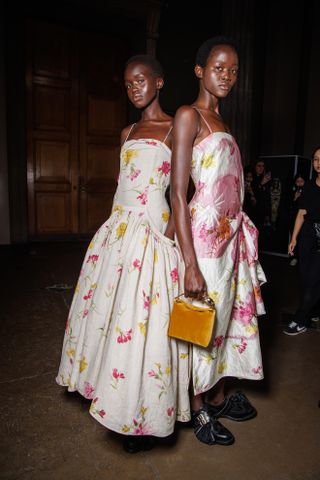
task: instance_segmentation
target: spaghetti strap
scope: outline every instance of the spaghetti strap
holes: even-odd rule
[[[133,123],[131,126],[127,135],[124,142],[126,142],[128,139],[130,135],[132,130],[136,123]]]
[[[194,108],[198,113],[203,120],[207,127],[211,135],[213,133],[211,128],[209,124],[201,112],[197,107],[193,106],[191,107]]]
[[[163,141],[161,142],[165,143],[172,130],[173,126],[171,125]]]

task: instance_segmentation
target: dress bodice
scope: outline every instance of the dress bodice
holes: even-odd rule
[[[215,224],[220,217],[232,217],[236,215],[241,211],[244,195],[243,171],[239,149],[233,136],[225,132],[212,132],[198,144],[193,148],[193,152],[191,170],[191,175],[194,182],[196,191],[190,203],[190,209],[193,214],[206,211],[206,215],[210,216]]]
[[[165,197],[165,192],[170,182],[171,160],[171,151],[164,142],[153,139],[132,139],[126,141],[121,148],[120,161],[120,171],[117,190],[115,196],[115,203],[136,207],[144,207],[154,213],[168,207]]]

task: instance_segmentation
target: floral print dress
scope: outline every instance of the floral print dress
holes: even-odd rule
[[[263,375],[257,316],[265,313],[264,305],[261,296],[260,287],[266,280],[264,273],[258,260],[258,231],[250,219],[242,209],[244,194],[243,172],[239,149],[233,137],[226,132],[212,132],[209,125],[199,110],[197,110],[211,133],[193,148],[193,156],[191,173],[196,189],[195,193],[189,205],[190,210],[193,239],[199,266],[207,284],[208,293],[215,303],[217,312],[214,338],[209,348],[205,349],[196,346],[192,346],[192,372],[195,395],[207,391],[223,377],[231,376],[246,379],[262,379]]]
[[[170,166],[171,152],[164,142],[152,139],[126,140],[121,150],[120,174],[111,215],[94,236],[87,250],[70,310],[65,333],[60,367],[56,380],[59,385],[67,386],[69,391],[79,391],[85,398],[92,399],[90,412],[93,417],[107,428],[123,434],[166,436],[173,432],[175,420],[188,421],[190,417],[188,390],[188,345],[168,338],[167,332],[169,317],[174,297],[179,293],[180,267],[182,263],[179,251],[171,240],[163,236],[170,214],[164,195],[170,179]]]

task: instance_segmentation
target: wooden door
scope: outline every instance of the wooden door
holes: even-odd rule
[[[77,59],[75,53],[75,37],[73,32],[54,25],[29,22],[27,26],[27,148],[28,213],[29,219],[29,237],[64,235],[78,232],[78,139],[79,135],[78,120],[78,98]]]
[[[81,37],[80,58],[80,206],[80,233],[93,233],[107,218],[111,210],[112,202],[116,187],[119,167],[120,139],[120,133],[126,122],[126,99],[123,84],[123,66],[125,59],[125,49],[121,41],[96,34],[86,34]]]
[[[120,132],[126,122],[125,92],[122,86],[122,70],[125,57],[125,48],[121,41],[92,33],[77,32],[67,28],[38,22],[28,22],[27,86],[28,194],[29,238],[54,238],[80,234],[90,236],[109,215],[116,184],[119,161],[119,148]]]

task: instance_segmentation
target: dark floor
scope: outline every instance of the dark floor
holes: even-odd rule
[[[258,382],[235,382],[230,385],[231,390],[242,387],[258,410],[258,416],[253,420],[239,424],[227,420],[223,422],[235,435],[236,443],[228,447],[215,446],[209,447],[198,442],[189,428],[178,427],[173,438],[161,440],[157,449],[132,455],[123,452],[118,437],[107,431],[88,414],[89,403],[76,394],[67,394],[55,383],[68,309],[86,247],[86,243],[66,243],[59,242],[15,247],[0,247],[1,277],[0,283],[1,387],[0,478],[8,480],[172,480],[320,480],[320,367],[320,326],[316,324],[305,333],[295,337],[288,337],[282,333],[283,323],[288,320],[298,304],[298,290],[297,267],[290,267],[286,258],[271,256],[260,257],[269,282],[262,288],[268,314],[260,319],[260,331],[265,373],[265,380]]]

